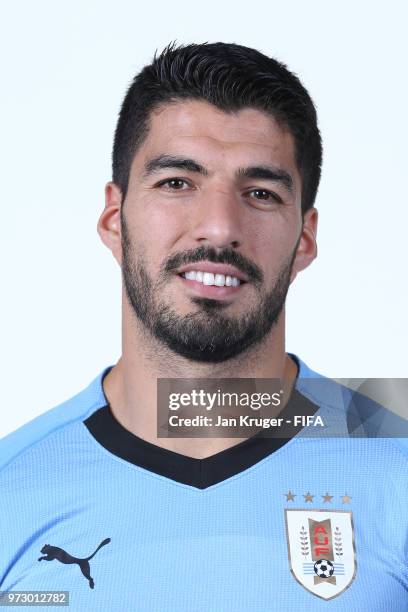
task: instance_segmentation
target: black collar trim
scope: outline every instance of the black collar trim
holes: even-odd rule
[[[244,471],[285,445],[290,439],[288,431],[286,437],[265,437],[265,433],[262,429],[259,433],[229,448],[203,459],[194,458],[172,451],[151,443],[133,434],[118,422],[108,404],[93,412],[84,422],[92,436],[107,450],[117,456],[133,464],[177,482],[201,489],[206,488],[221,482]],[[295,415],[313,415],[319,407],[304,396],[295,388],[292,392],[289,402],[278,416],[289,419]],[[303,427],[294,428],[292,425],[290,433],[296,435]]]

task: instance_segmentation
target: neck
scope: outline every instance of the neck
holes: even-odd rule
[[[130,432],[151,443],[191,457],[204,458],[221,451],[238,443],[245,438],[157,438],[157,379],[162,378],[275,378],[281,380],[285,392],[283,397],[289,397],[297,374],[297,366],[285,352],[284,341],[284,310],[281,314],[277,323],[262,343],[257,344],[236,357],[219,364],[194,362],[173,353],[154,338],[124,309],[123,314],[122,339],[122,356],[104,379],[103,388],[114,417]]]

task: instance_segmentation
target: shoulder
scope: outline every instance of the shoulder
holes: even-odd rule
[[[24,456],[27,451],[34,448],[50,437],[59,433],[70,425],[83,420],[97,408],[107,404],[107,400],[104,394],[102,383],[103,378],[113,366],[108,366],[95,377],[88,386],[72,397],[36,417],[13,432],[0,439],[0,474],[20,457]]]
[[[325,415],[327,422],[327,429],[323,437],[344,438],[370,441],[369,447],[376,453],[376,448],[384,457],[384,453],[397,457],[403,462],[408,462],[408,420],[402,416],[404,406],[401,406],[401,401],[395,402],[396,394],[390,392],[390,379],[366,379],[364,383],[354,384],[358,380],[344,379],[332,379],[318,373],[313,370],[295,355],[291,355],[298,365],[298,378],[295,386],[298,391],[320,407],[318,414]]]

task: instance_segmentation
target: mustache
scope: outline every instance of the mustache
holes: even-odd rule
[[[255,284],[259,285],[263,282],[264,276],[260,268],[236,251],[232,249],[224,249],[223,251],[217,252],[215,248],[203,245],[197,249],[176,253],[169,258],[164,266],[163,275],[165,276],[181,266],[202,261],[209,261],[213,263],[223,263],[233,265],[247,276],[247,278]]]

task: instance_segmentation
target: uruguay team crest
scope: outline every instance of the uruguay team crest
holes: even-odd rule
[[[285,510],[286,530],[290,567],[294,578],[305,588],[318,597],[328,600],[337,596],[350,586],[356,574],[356,559],[354,541],[354,531],[351,511],[335,510],[337,511],[292,509]]]

